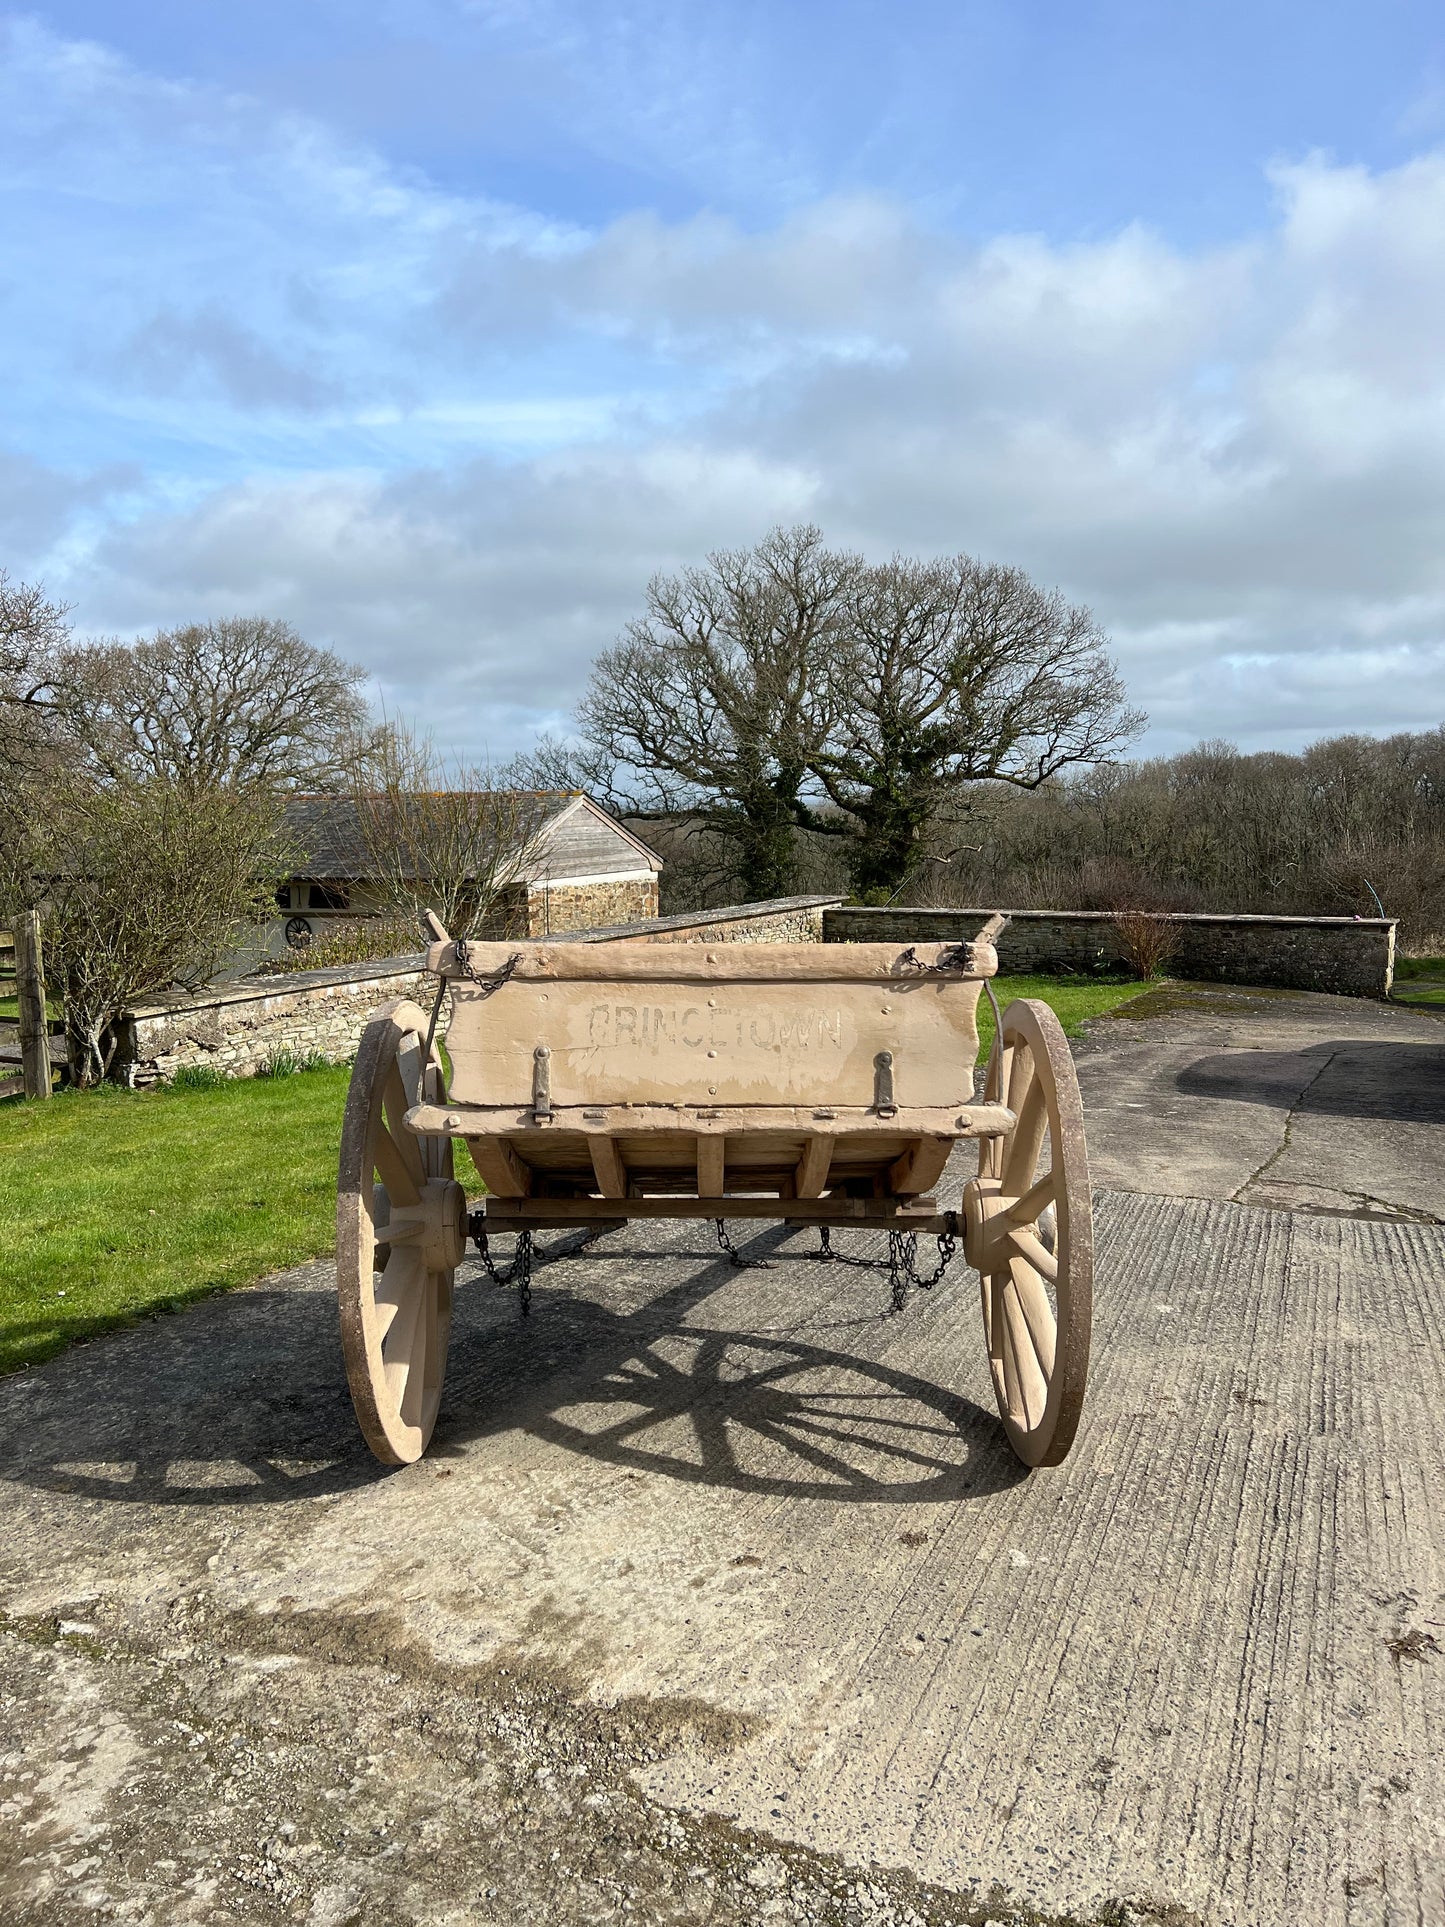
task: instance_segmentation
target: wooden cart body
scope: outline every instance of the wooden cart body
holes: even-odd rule
[[[978,999],[997,969],[995,918],[972,944],[457,943],[438,927],[426,961],[439,986],[432,1016],[406,1001],[375,1013],[358,1051],[343,1129],[338,1207],[338,1283],[348,1379],[364,1435],[382,1460],[406,1463],[424,1451],[439,1409],[453,1282],[470,1236],[661,1217],[760,1218],[956,1235],[981,1279],[985,1334],[1000,1413],[1012,1446],[1027,1464],[1056,1463],[1069,1451],[1081,1409],[1089,1348],[1093,1243],[1081,1104],[1068,1043],[1047,1005],[1020,999],[999,1016],[982,1096],[975,1095]],[[978,1140],[978,1167],[953,1207],[933,1195],[959,1140]],[[464,1140],[489,1196],[473,1206],[454,1179],[453,1145]],[[447,992],[449,1080],[433,1034]]]
[[[730,1196],[911,1202],[932,1190],[957,1139],[1007,1129],[1006,1109],[975,1103],[976,1006],[984,978],[997,968],[991,945],[955,946],[613,943],[556,945],[521,952],[499,945],[435,945],[428,964],[451,982],[452,1011],[446,1042],[452,1070],[447,1106],[417,1106],[408,1127],[463,1137],[494,1201],[592,1201],[574,1217],[627,1215],[628,1201],[692,1198],[706,1217]],[[529,1214],[521,1209],[496,1213],[514,1226]]]

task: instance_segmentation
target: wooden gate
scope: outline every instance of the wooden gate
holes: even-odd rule
[[[52,1091],[52,1036],[63,1040],[63,1025],[52,1024],[48,1016],[39,917],[33,910],[16,916],[8,929],[0,928],[0,1098],[19,1094],[31,1098],[48,1098]],[[8,1007],[13,1001],[15,1008],[13,1016]]]

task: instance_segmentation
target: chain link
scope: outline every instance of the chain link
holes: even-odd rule
[[[517,1285],[520,1316],[528,1317],[531,1307],[531,1281],[534,1268],[586,1256],[594,1243],[613,1227],[606,1225],[585,1231],[579,1241],[545,1250],[538,1247],[530,1230],[518,1232],[512,1265],[503,1267],[491,1256],[483,1212],[474,1212],[470,1222],[470,1232],[488,1276],[499,1286]]]
[[[806,1255],[811,1261],[842,1264],[858,1269],[888,1273],[890,1289],[890,1313],[896,1313],[905,1308],[909,1286],[928,1292],[940,1282],[956,1254],[957,1238],[947,1231],[937,1239],[939,1261],[932,1273],[924,1278],[917,1270],[917,1233],[894,1230],[889,1231],[888,1257],[883,1260],[858,1257],[838,1252],[832,1247],[830,1227],[824,1226],[820,1228],[820,1249]]]
[[[478,976],[470,961],[470,946],[467,939],[457,938],[453,945],[457,967],[466,979],[479,987],[481,998],[489,997],[511,977],[523,959],[523,952],[514,952],[500,970],[485,978]],[[424,1062],[431,1062],[432,1047],[442,1006],[448,992],[450,980],[445,976],[441,976],[426,1035]]]
[[[725,1221],[720,1218],[713,1221],[719,1247],[727,1256],[731,1265],[739,1269],[773,1269],[772,1261],[744,1258],[732,1241],[726,1229]]]

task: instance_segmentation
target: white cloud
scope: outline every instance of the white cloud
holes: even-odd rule
[[[442,193],[297,117],[150,78],[24,29],[24,110],[94,257],[67,250],[52,309],[32,325],[28,364],[78,400],[72,420],[112,424],[104,452],[84,461],[23,450],[10,468],[12,567],[64,563],[54,582],[94,628],[134,628],[242,607],[278,614],[367,662],[390,701],[500,753],[575,700],[591,656],[637,608],[648,575],[801,517],[868,551],[968,549],[1022,565],[1098,609],[1162,743],[1221,733],[1262,744],[1344,727],[1399,729],[1440,719],[1445,665],[1445,156],[1430,153],[1385,174],[1311,158],[1275,169],[1276,222],[1232,246],[1188,253],[1139,227],[1071,247],[1020,234],[973,245],[878,195],[818,199],[758,232],[707,213],[673,222],[641,211],[588,234],[522,210]],[[35,474],[100,471],[119,447],[144,466],[148,488],[97,525],[93,489],[66,546],[46,553],[71,499]],[[89,334],[73,318],[94,288],[107,297]],[[48,242],[39,223],[21,237],[40,259]]]

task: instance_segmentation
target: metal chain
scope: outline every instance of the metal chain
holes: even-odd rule
[[[926,962],[919,957],[915,946],[910,945],[896,960],[896,967],[921,973],[946,973],[967,969],[969,962],[970,944],[961,942],[943,949],[934,961]]]
[[[481,996],[488,997],[510,978],[523,960],[524,953],[516,950],[499,970],[488,977],[479,977],[470,961],[470,943],[465,937],[454,940],[454,950],[457,967],[468,980],[481,987]]]
[[[511,977],[524,957],[522,951],[514,952],[500,970],[487,978],[478,977],[470,962],[470,946],[467,939],[457,938],[453,945],[457,965],[462,974],[473,984],[478,985],[481,998],[489,997]],[[427,1031],[423,1061],[430,1064],[433,1042],[441,1009],[449,987],[449,978],[441,976]]]
[[[890,1288],[890,1316],[900,1313],[906,1306],[908,1283],[915,1270],[916,1234],[893,1231],[889,1232],[887,1268]]]
[[[603,1226],[585,1232],[580,1240],[570,1245],[544,1250],[536,1246],[533,1233],[529,1230],[518,1232],[512,1265],[503,1268],[492,1258],[483,1214],[478,1212],[471,1217],[471,1235],[487,1273],[494,1283],[504,1287],[516,1283],[518,1287],[520,1316],[529,1316],[531,1306],[531,1281],[533,1270],[545,1265],[583,1257],[610,1226]]]
[[[744,1258],[732,1241],[728,1233],[723,1219],[719,1218],[714,1221],[717,1242],[720,1248],[727,1256],[731,1265],[739,1269],[773,1269],[772,1261]]]
[[[821,1226],[819,1250],[801,1255],[812,1261],[838,1264],[866,1271],[887,1272],[890,1290],[890,1315],[905,1309],[909,1287],[930,1292],[942,1279],[957,1252],[957,1237],[948,1231],[937,1238],[939,1263],[926,1278],[917,1269],[917,1233],[890,1229],[887,1260],[872,1259],[839,1252],[832,1247],[830,1226]],[[518,1232],[513,1262],[505,1269],[492,1258],[483,1216],[479,1213],[472,1218],[472,1236],[487,1274],[500,1287],[517,1283],[521,1316],[530,1313],[532,1272],[538,1266],[585,1256],[604,1231],[589,1231],[577,1245],[545,1252],[536,1247],[531,1231]],[[713,1220],[718,1246],[736,1269],[774,1269],[776,1261],[745,1258],[729,1236],[724,1219]]]
[[[523,1317],[529,1315],[531,1298],[531,1274],[535,1255],[533,1233],[529,1230],[518,1233],[513,1262],[504,1271],[491,1256],[488,1235],[483,1222],[473,1220],[472,1235],[486,1272],[493,1282],[500,1286],[508,1286],[514,1282],[518,1283],[520,1312]]]
[[[886,1261],[840,1253],[832,1247],[830,1227],[824,1226],[820,1228],[820,1247],[816,1252],[805,1254],[811,1261],[841,1264],[864,1270],[888,1272],[890,1284],[890,1308],[893,1313],[903,1309],[909,1285],[924,1291],[931,1290],[940,1282],[956,1254],[958,1241],[954,1233],[946,1232],[937,1239],[939,1261],[933,1272],[925,1278],[917,1270],[917,1233],[889,1231],[889,1251]]]

